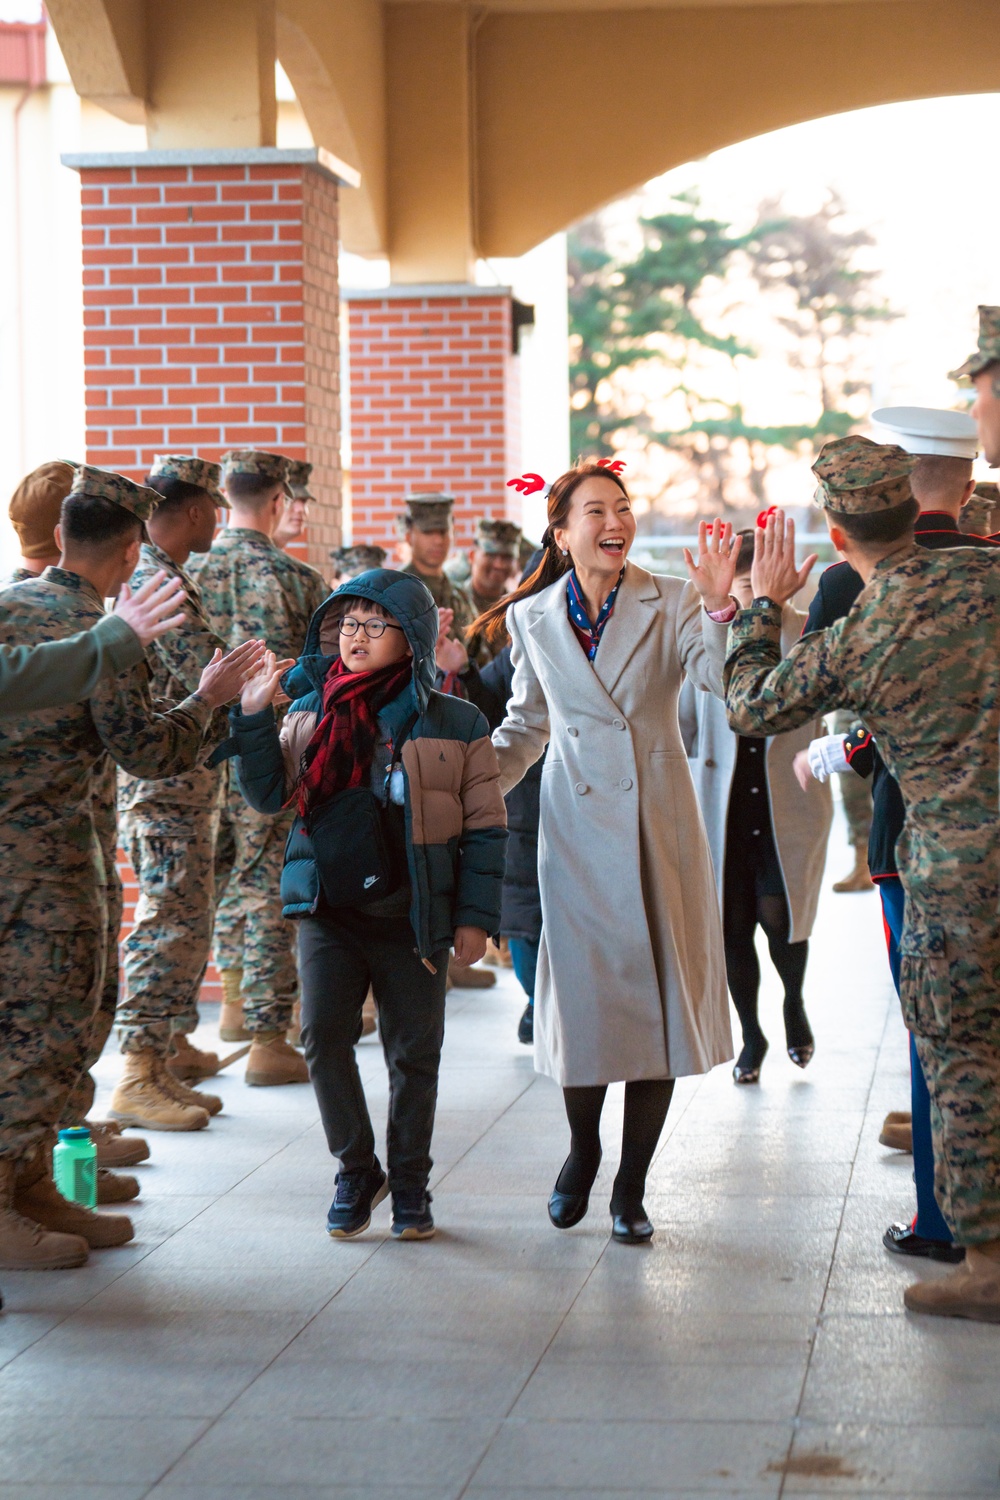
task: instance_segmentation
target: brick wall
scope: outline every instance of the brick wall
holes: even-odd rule
[[[520,499],[505,483],[519,468],[517,362],[511,351],[511,300],[508,292],[480,295],[459,293],[431,294],[423,290],[414,296],[351,293],[348,301],[350,390],[352,539],[375,542],[392,549],[396,541],[395,520],[407,495],[415,490],[439,490],[455,495],[456,538],[460,545],[469,545],[478,515],[520,517]]]
[[[139,478],[156,451],[194,452],[213,460],[232,446],[256,446],[314,462],[320,502],[315,509],[308,559],[326,569],[328,548],[340,537],[340,402],[337,309],[337,185],[328,176],[306,165],[262,165],[81,168],[88,460]]]
[[[314,463],[309,540],[290,549],[329,574],[328,549],[340,541],[340,408],[337,184],[329,175],[307,164],[81,166],[88,461],[140,478],[155,452],[192,452],[214,460],[232,446],[256,446]],[[137,892],[134,873],[120,854],[126,902],[124,932],[130,928]],[[203,992],[206,999],[219,999],[218,977],[210,969]]]

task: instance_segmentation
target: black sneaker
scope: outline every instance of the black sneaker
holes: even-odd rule
[[[393,1206],[391,1232],[395,1238],[406,1240],[428,1239],[435,1234],[435,1225],[430,1209],[432,1195],[426,1189],[405,1189],[393,1192]]]
[[[520,1020],[518,1028],[518,1041],[525,1045],[533,1045],[533,1012],[534,1004],[533,1000],[529,1000]]]
[[[338,1173],[336,1179],[336,1193],[327,1217],[327,1229],[331,1237],[340,1238],[354,1237],[369,1228],[373,1208],[385,1199],[388,1193],[388,1181],[385,1173],[377,1161],[371,1169]]]
[[[890,1225],[883,1236],[883,1246],[894,1254],[925,1258],[957,1265],[965,1259],[965,1249],[952,1242],[931,1239],[918,1234],[907,1224],[895,1223]]]

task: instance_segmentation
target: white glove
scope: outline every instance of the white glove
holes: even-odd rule
[[[826,736],[813,740],[808,747],[808,757],[810,769],[814,778],[823,784],[833,772],[847,771],[850,767],[844,751],[844,747],[847,736],[843,734]]]

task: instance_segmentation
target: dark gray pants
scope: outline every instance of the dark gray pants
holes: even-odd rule
[[[299,968],[302,998],[302,1041],[329,1148],[346,1172],[371,1167],[375,1156],[374,1135],[354,1052],[362,1031],[362,1008],[370,984],[374,992],[390,1085],[386,1165],[392,1190],[425,1187],[432,1164],[430,1153],[443,1037],[448,954],[446,950],[432,956],[437,973],[432,975],[415,953],[415,940],[408,916],[374,917],[355,911],[299,921]]]

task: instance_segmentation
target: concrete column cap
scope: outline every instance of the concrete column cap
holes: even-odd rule
[[[294,165],[311,166],[336,181],[340,186],[360,187],[361,177],[359,172],[323,148],[319,147],[285,149],[273,147],[225,148],[162,150],[123,152],[68,153],[60,156],[62,164],[74,170],[230,166],[271,166]]]
[[[423,299],[460,297],[473,298],[500,297],[510,298],[514,295],[510,286],[486,286],[468,283],[395,283],[388,286],[372,288],[358,287],[341,287],[341,298],[346,301]]]

